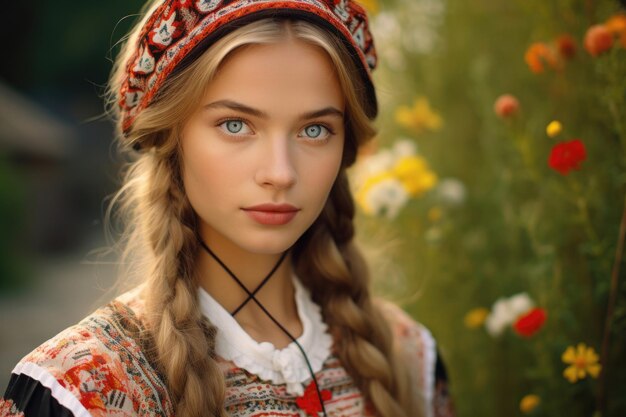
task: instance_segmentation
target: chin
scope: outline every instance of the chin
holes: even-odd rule
[[[291,237],[283,236],[269,236],[267,237],[262,237],[253,241],[242,242],[238,245],[243,249],[252,253],[270,255],[277,254],[281,254],[289,249],[293,246],[300,236]]]

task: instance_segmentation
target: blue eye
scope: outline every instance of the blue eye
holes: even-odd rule
[[[315,124],[305,127],[304,131],[309,138],[314,139],[327,139],[333,132],[327,127],[321,124]],[[328,134],[321,136],[324,130],[326,130]]]
[[[226,122],[226,126],[228,131],[232,133],[237,133],[241,130],[243,126],[243,122],[238,120],[231,120]]]
[[[250,129],[247,131],[244,130],[244,126],[246,126],[246,124],[243,120],[239,119],[229,119],[222,122],[217,126],[224,126],[227,134],[235,135],[240,136],[251,133]]]

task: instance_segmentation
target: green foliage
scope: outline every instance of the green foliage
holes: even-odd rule
[[[459,416],[520,416],[520,398],[532,392],[542,400],[531,416],[592,416],[603,403],[598,397],[605,397],[604,416],[626,416],[626,272],[625,262],[615,262],[626,192],[626,49],[616,43],[612,49],[594,58],[582,46],[587,27],[600,23],[619,11],[619,2],[594,2],[522,0],[510,2],[449,0],[432,49],[422,51],[378,41],[381,61],[376,77],[383,88],[380,142],[385,146],[400,136],[414,137],[421,153],[439,176],[461,179],[468,193],[462,206],[446,206],[436,197],[436,190],[408,204],[394,221],[358,216],[365,236],[382,225],[404,243],[388,255],[403,266],[413,291],[420,297],[405,307],[433,331],[448,367]],[[466,313],[476,307],[490,308],[497,299],[525,291],[548,315],[547,323],[531,338],[522,338],[510,329],[497,338],[482,329],[469,329],[463,324]],[[561,357],[566,348],[583,342],[601,355],[610,294],[616,294],[609,348],[601,360],[607,379],[587,377],[573,384],[563,377],[566,366]],[[393,122],[394,109],[424,95],[445,119],[442,131],[419,135]],[[523,59],[527,48],[536,41],[550,44],[562,33],[569,33],[575,41],[576,56],[563,60],[561,69],[546,68],[543,73],[533,73]],[[548,157],[556,143],[580,138],[588,154],[578,169],[565,176],[548,166]],[[437,3],[429,0],[397,0],[383,3],[380,14],[395,16],[400,23],[415,5]],[[494,101],[505,92],[518,98],[521,108],[515,116],[502,118],[494,114]],[[546,136],[546,124],[558,119],[565,128],[555,139]],[[386,61],[388,48],[400,48],[405,65]],[[616,264],[620,268],[618,288],[611,289],[611,277]],[[429,220],[429,212],[436,205],[443,213],[441,220]],[[439,239],[430,239],[432,229],[437,229]],[[405,36],[415,28],[404,28]]]

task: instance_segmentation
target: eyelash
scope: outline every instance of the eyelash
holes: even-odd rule
[[[326,124],[322,123],[313,123],[303,127],[305,129],[311,126],[321,126],[327,130],[328,134],[323,139],[319,139],[307,137],[310,141],[315,142],[323,142],[329,140],[331,136],[332,136],[336,133],[331,127]],[[223,119],[220,119],[215,126],[219,127],[225,123],[231,121],[239,121],[249,125],[249,123],[246,119],[238,118],[227,118]],[[245,136],[247,135],[242,135],[230,133],[226,131],[223,132],[229,136]]]

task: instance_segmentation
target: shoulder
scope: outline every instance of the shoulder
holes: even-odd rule
[[[397,348],[401,350],[404,354],[407,354],[422,362],[431,366],[433,371],[436,357],[436,342],[430,330],[424,325],[412,317],[398,305],[388,300],[377,298],[375,304],[391,328]]]
[[[137,402],[146,402],[157,413],[167,402],[167,393],[161,379],[149,362],[140,336],[145,333],[138,317],[140,306],[133,295],[125,294],[89,315],[77,324],[66,329],[39,346],[27,355],[16,365],[4,401],[13,401],[13,407],[22,410],[29,406],[29,400],[19,393],[24,391],[24,384],[46,391],[61,406],[76,416],[99,416],[114,414],[118,416],[136,415]]]
[[[438,358],[436,341],[431,332],[427,327],[412,317],[396,304],[388,300],[377,298],[375,304],[389,325],[393,335],[395,350],[400,357],[401,363],[405,366],[411,380],[412,398],[419,400],[426,411],[426,416],[432,416],[433,403],[435,398],[435,383],[436,369]]]

